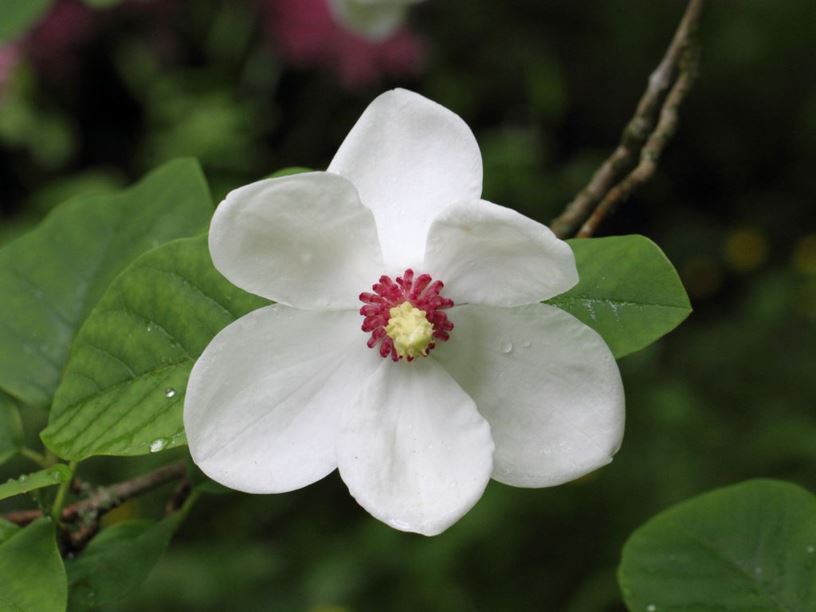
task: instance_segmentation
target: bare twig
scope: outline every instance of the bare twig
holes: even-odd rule
[[[619,202],[652,176],[658,157],[676,129],[677,111],[687,94],[696,73],[697,47],[697,32],[704,0],[690,0],[672,41],[662,61],[650,77],[647,87],[639,102],[635,113],[623,133],[621,142],[609,158],[600,166],[584,189],[566,206],[564,211],[550,224],[557,237],[565,238],[573,235],[581,228],[579,235],[585,237],[591,235],[605,215]],[[647,172],[644,165],[652,167]]]
[[[95,522],[99,517],[130,499],[147,492],[169,482],[186,477],[186,466],[183,461],[161,467],[153,471],[135,478],[103,488],[90,497],[67,506],[61,511],[61,518],[64,523],[71,523],[82,517],[86,522]],[[8,513],[1,518],[20,525],[25,525],[43,516],[42,512],[38,510],[28,510]]]
[[[640,161],[635,169],[625,178],[611,189],[583,225],[577,234],[579,238],[589,237],[593,235],[604,218],[616,205],[624,201],[639,187],[650,180],[655,173],[661,154],[676,131],[678,120],[678,110],[689,90],[695,74],[690,71],[681,74],[668,97],[660,115],[660,119],[656,128],[641,151]]]

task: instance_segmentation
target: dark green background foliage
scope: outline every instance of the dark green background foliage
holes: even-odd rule
[[[680,272],[696,312],[675,333],[620,362],[627,392],[627,433],[613,464],[568,486],[530,491],[491,483],[483,499],[461,522],[434,539],[399,533],[377,522],[355,504],[336,474],[304,490],[280,496],[214,495],[202,497],[145,584],[109,610],[361,610],[555,610],[571,612],[624,610],[615,575],[627,536],[659,511],[700,493],[751,478],[778,478],[816,489],[816,208],[816,78],[812,65],[816,4],[809,0],[745,0],[739,3],[712,2],[703,22],[704,53],[699,81],[682,112],[682,125],[655,178],[602,227],[603,234],[643,234],[658,243]],[[216,199],[230,189],[288,166],[324,167],[364,106],[384,88],[399,85],[418,90],[461,114],[475,131],[485,158],[485,197],[547,223],[557,213],[614,146],[685,5],[680,1],[430,0],[411,13],[412,26],[429,40],[427,68],[414,80],[384,81],[350,93],[328,72],[285,64],[261,34],[253,2],[198,0],[166,3],[165,26],[155,32],[152,12],[112,9],[58,67],[27,65],[9,83],[0,112],[0,242],[4,244],[39,221],[56,203],[75,195],[104,194],[179,156],[199,158]],[[105,519],[117,527],[105,537],[126,549],[125,535],[139,534],[152,555],[164,546],[167,528],[140,521],[157,518],[170,491],[164,490],[121,508]],[[180,448],[140,458],[92,459],[82,464],[83,476],[101,482],[116,482],[186,453]],[[30,446],[48,418],[44,412],[29,408],[21,412]],[[92,560],[68,566],[68,581],[82,583]],[[31,467],[16,459],[0,468],[0,481]],[[47,523],[26,535],[45,547]],[[0,456],[18,441],[0,439]],[[0,512],[20,505],[1,501]]]

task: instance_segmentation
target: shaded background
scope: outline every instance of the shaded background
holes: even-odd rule
[[[627,392],[628,424],[623,447],[611,465],[578,481],[555,489],[522,490],[491,483],[482,501],[458,524],[434,539],[397,532],[377,522],[354,503],[336,473],[303,491],[277,496],[224,495],[203,497],[149,581],[118,610],[363,610],[623,610],[614,575],[621,548],[630,532],[666,506],[718,486],[760,476],[788,479],[816,489],[816,152],[816,4],[809,0],[712,2],[703,20],[701,77],[682,111],[681,127],[654,180],[602,226],[602,234],[643,233],[661,245],[682,275],[696,310],[687,323],[652,348],[620,361]],[[215,196],[286,166],[325,167],[347,131],[373,97],[396,84],[417,90],[459,113],[475,132],[485,159],[485,197],[547,223],[552,219],[611,151],[674,30],[685,3],[677,1],[432,0],[415,8],[405,29],[379,45],[355,39],[332,24],[318,0],[132,1],[110,10],[92,11],[74,1],[62,0],[35,30],[0,55],[0,244],[30,228],[54,205],[75,194],[114,190],[174,156],[195,156],[202,161]],[[147,458],[83,462],[83,473],[102,482],[121,479],[185,453],[178,450]],[[167,490],[116,510],[108,521],[158,512]],[[35,433],[46,415],[27,414],[28,434]]]

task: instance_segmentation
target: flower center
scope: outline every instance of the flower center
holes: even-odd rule
[[[359,297],[364,304],[359,311],[364,318],[362,330],[371,334],[366,345],[373,349],[379,345],[379,352],[382,357],[398,361],[403,358],[409,362],[420,356],[425,356],[434,348],[436,341],[447,341],[454,326],[443,311],[453,306],[453,301],[439,294],[445,285],[440,281],[433,281],[429,274],[421,274],[415,278],[413,270],[407,269],[403,275],[394,279],[384,274],[372,287],[373,293],[362,293]]]
[[[427,319],[425,312],[413,306],[407,301],[390,309],[390,319],[385,329],[387,334],[393,341],[399,357],[414,358],[421,355],[426,357],[428,347],[432,339],[433,327]]]

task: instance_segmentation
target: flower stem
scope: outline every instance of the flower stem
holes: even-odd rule
[[[59,486],[51,511],[51,516],[55,523],[59,523],[64,505],[67,493],[72,481],[78,463],[73,461],[68,464],[70,472],[70,477]]]
[[[51,467],[52,463],[48,461],[47,457],[45,455],[26,447],[21,447],[18,452],[19,455],[28,459],[35,463],[44,468]]]
[[[187,516],[189,513],[192,507],[201,495],[200,491],[192,490],[191,492],[178,511],[181,521],[186,520]]]

